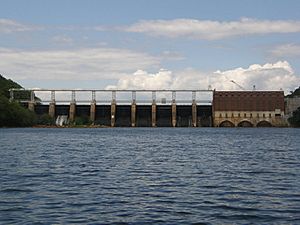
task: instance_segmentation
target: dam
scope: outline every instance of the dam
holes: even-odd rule
[[[56,118],[63,115],[68,117],[69,122],[72,123],[77,117],[86,118],[93,124],[97,125],[115,127],[210,127],[213,125],[212,116],[212,90],[65,90],[40,89],[38,90],[30,90],[30,99],[19,99],[20,102],[38,115],[49,114],[51,117]],[[11,89],[11,100],[18,99],[17,94],[23,90]]]
[[[279,127],[286,126],[284,98],[284,91],[227,91],[205,90],[88,90],[52,89],[33,89],[29,90],[11,89],[10,94],[11,101],[16,100],[33,111],[38,115],[42,115],[47,114],[54,119],[60,117],[67,118],[69,124],[76,124],[77,118],[86,119],[90,124],[111,127],[269,127],[274,126]],[[24,91],[28,94],[22,95]],[[21,97],[28,96],[25,99]]]

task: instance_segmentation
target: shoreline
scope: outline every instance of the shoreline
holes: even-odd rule
[[[111,128],[110,126],[98,125],[68,125],[64,126],[50,125],[35,125],[29,128]]]
[[[0,127],[1,128],[58,128],[62,129],[71,128],[85,128],[89,129],[94,128],[195,128],[193,129],[198,128],[280,128],[300,128],[300,127],[287,126],[269,127],[114,127],[102,125],[67,125],[63,126],[51,125],[33,125],[35,126],[23,127]]]

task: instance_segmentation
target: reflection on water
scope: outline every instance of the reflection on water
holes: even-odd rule
[[[154,224],[243,224],[247,223],[262,224],[300,224],[300,148],[299,129],[229,129],[153,128],[75,129],[28,129],[0,129],[0,221],[4,224],[29,224],[33,223],[50,224],[60,223],[99,224]]]

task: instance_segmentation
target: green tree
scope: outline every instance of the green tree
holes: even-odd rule
[[[0,127],[21,127],[30,126],[34,125],[36,121],[36,114],[23,107],[17,102],[14,101],[12,102],[9,101],[9,89],[12,88],[22,88],[20,85],[11,80],[9,80],[0,75]],[[31,94],[27,92],[24,95],[24,97],[28,97],[26,95]]]
[[[36,119],[36,115],[32,112],[27,109],[26,109],[21,106],[16,102],[9,102],[9,100],[4,96],[0,96],[0,127],[22,127],[31,126],[35,124]]]
[[[74,121],[74,125],[90,125],[91,123],[91,121],[90,121],[88,116],[77,116]]]
[[[42,114],[44,115],[37,116],[36,123],[37,124],[42,125],[46,125],[50,126],[51,125],[55,125],[55,119],[53,118],[48,114]]]
[[[300,96],[300,87],[299,87],[292,92],[290,93],[292,94],[290,94],[285,97],[292,98],[296,96]]]
[[[4,96],[8,98],[10,97],[9,89],[14,88],[19,89],[23,87],[21,86],[15,82],[9,79],[4,78],[0,73],[0,95]]]
[[[296,127],[300,127],[300,107],[298,107],[297,110],[296,109],[293,113],[293,116],[288,119],[288,120],[292,126]]]

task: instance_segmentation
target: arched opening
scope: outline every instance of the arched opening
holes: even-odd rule
[[[257,125],[257,127],[272,127],[272,124],[270,122],[266,121],[260,121]]]
[[[234,124],[231,122],[227,120],[222,122],[221,122],[219,126],[220,127],[234,127]]]
[[[241,121],[238,125],[238,127],[253,127],[253,124],[251,122],[247,121]]]

